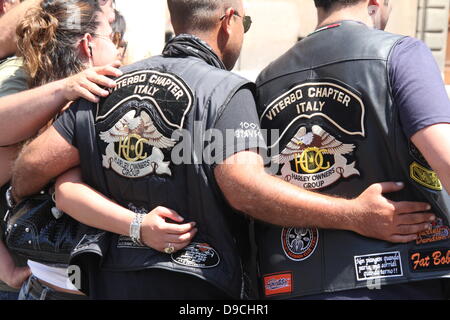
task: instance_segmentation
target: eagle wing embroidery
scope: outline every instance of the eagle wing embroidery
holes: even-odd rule
[[[322,153],[335,155],[338,154],[342,155],[350,153],[355,149],[355,145],[351,144],[345,144],[335,138],[328,133],[319,126],[316,125],[312,127],[312,131],[314,135],[320,137],[321,141],[320,145],[320,149],[325,151]]]
[[[294,159],[296,155],[301,153],[312,140],[311,133],[307,134],[306,127],[301,127],[292,139],[287,145],[283,151],[278,155],[272,157],[272,161],[278,164],[288,162]]]
[[[110,130],[100,133],[100,138],[107,143],[112,143],[119,142],[122,138],[122,140],[129,135],[135,133],[148,140],[148,144],[161,149],[170,148],[174,146],[177,142],[166,137],[158,131],[149,115],[145,111],[141,112],[140,116],[136,117],[136,110],[132,110],[123,116]]]
[[[166,137],[158,131],[153,122],[150,116],[146,112],[142,112],[140,117],[141,123],[140,130],[142,130],[141,136],[149,141],[149,144],[160,149],[171,148],[177,143],[173,140]]]

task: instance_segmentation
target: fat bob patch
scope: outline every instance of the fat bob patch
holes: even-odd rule
[[[410,254],[410,267],[412,272],[443,271],[447,271],[450,273],[450,248],[442,248],[440,249],[434,249],[411,251]]]

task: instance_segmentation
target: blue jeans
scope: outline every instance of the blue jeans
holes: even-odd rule
[[[0,301],[3,300],[18,300],[19,293],[17,292],[12,292],[0,291]]]
[[[39,282],[38,278],[32,275],[28,280],[24,282],[19,294],[19,300],[85,300],[89,299],[86,296],[82,295],[71,294],[71,293],[58,292],[51,288]]]
[[[21,291],[20,289],[18,300],[45,300],[46,296],[49,292],[53,292],[54,290],[50,288],[44,286],[44,290],[42,291],[41,296],[37,297],[31,294],[30,291],[30,284],[32,280],[37,281],[36,277],[32,275],[33,276],[30,276],[28,280],[26,280],[22,286]]]

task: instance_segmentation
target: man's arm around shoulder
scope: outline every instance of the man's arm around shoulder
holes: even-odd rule
[[[38,192],[43,188],[54,178],[79,164],[79,154],[78,149],[73,146],[62,137],[53,126],[52,126],[30,143],[24,147],[14,165],[13,170],[12,185],[14,197],[18,200]]]
[[[265,172],[262,159],[257,153],[250,151],[245,151],[236,154],[228,158],[223,164],[219,164],[214,171],[217,182],[225,197],[232,207],[251,216],[256,219],[279,226],[314,227],[328,229],[351,230],[364,236],[392,242],[408,242],[416,239],[417,233],[430,228],[430,223],[434,218],[433,214],[419,213],[430,209],[429,204],[414,202],[393,202],[383,197],[381,193],[400,191],[404,186],[394,183],[381,183],[372,185],[361,194],[358,198],[350,200],[323,195],[304,190],[275,177],[269,175]]]

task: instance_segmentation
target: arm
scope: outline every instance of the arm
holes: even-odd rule
[[[12,192],[17,201],[29,195],[35,194],[44,188],[50,181],[66,171],[74,167],[79,165],[79,153],[77,149],[66,141],[56,130],[52,125],[51,127],[22,149],[13,167],[12,182]]]
[[[129,229],[135,215],[132,211],[126,209],[112,201],[82,182],[81,177],[81,171],[77,168],[69,171],[58,177],[55,187],[56,195],[56,203],[57,207],[71,216],[75,219],[87,225],[100,229],[122,235],[129,236]],[[169,243],[173,244],[176,251],[182,249],[191,242],[197,231],[194,227],[195,223],[189,223],[181,224],[184,219],[172,210],[161,207],[157,207],[145,216],[141,229],[141,234],[143,243],[150,247],[162,252],[167,247]],[[165,218],[169,218],[177,223],[166,223]]]
[[[439,69],[429,48],[422,42],[416,39],[408,38],[396,47],[390,59],[390,74],[393,96],[398,107],[401,124],[405,134],[419,150],[433,169],[437,174],[447,192],[450,192],[450,142],[448,138],[450,131],[450,102]]]
[[[427,127],[419,131],[412,136],[411,140],[420,151],[432,168],[437,174],[448,194],[450,194],[450,138],[450,123],[441,123],[443,124],[438,124]]]
[[[36,6],[40,4],[41,0],[27,0],[22,3],[16,7],[6,13],[0,20],[0,59],[4,58],[8,56],[13,55],[16,51],[17,40],[16,37],[16,29],[19,23],[24,17],[27,11],[31,8]]]
[[[228,202],[236,209],[249,215],[256,219],[280,226],[316,227],[330,229],[350,230],[365,236],[393,242],[408,242],[416,239],[416,234],[429,228],[434,215],[413,213],[429,210],[429,204],[408,202],[392,202],[382,196],[382,192],[394,192],[399,190],[403,187],[393,183],[384,183],[371,186],[357,198],[350,200],[326,196],[304,190],[265,173],[261,157],[253,152],[249,151],[238,153],[228,158],[224,163],[217,166],[214,173],[218,184]],[[236,190],[246,190],[246,192],[236,192]]]
[[[79,171],[68,171],[79,164],[79,151],[64,139],[53,126],[23,149],[14,166],[12,183],[14,195],[17,201],[26,196],[38,192],[52,180],[67,171],[67,173],[58,179],[57,186],[57,206],[81,222],[94,227],[119,234],[128,235],[130,225],[135,213],[121,207],[86,185],[82,184]],[[171,210],[159,207],[150,212],[144,220],[142,228],[142,237],[145,244],[161,251],[170,243],[178,250],[189,244],[196,233],[193,223],[186,223],[182,225],[166,223],[164,218],[169,218],[177,222],[181,222],[182,218]]]
[[[41,87],[0,98],[0,128],[9,134],[0,134],[0,146],[11,145],[27,139],[31,137],[62,109],[68,102],[81,97],[96,103],[98,99],[95,95],[104,97],[108,95],[108,91],[102,89],[97,85],[102,85],[111,88],[115,87],[115,82],[106,76],[121,76],[121,71],[115,68],[119,63],[115,63],[107,66],[91,68],[71,77],[50,83]]]
[[[2,186],[6,184],[11,178],[11,174],[13,163],[17,156],[19,151],[19,146],[12,146],[10,147],[0,147],[0,185]]]
[[[2,241],[0,239],[0,262],[1,260],[0,269],[0,279],[6,283],[10,287],[19,289],[22,285],[25,280],[31,275],[31,273],[28,267],[16,267],[16,266],[9,252]]]

